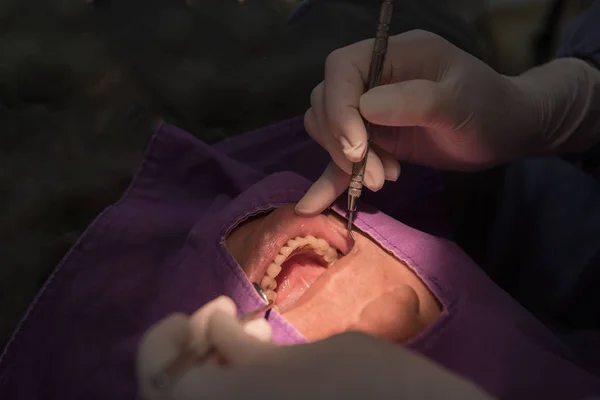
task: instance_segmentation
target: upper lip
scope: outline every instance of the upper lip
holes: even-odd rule
[[[298,237],[312,236],[326,240],[330,245],[338,250],[343,254],[347,254],[352,247],[348,239],[346,229],[340,225],[335,223],[328,217],[324,215],[318,215],[314,217],[300,217],[295,215],[292,208],[283,207],[270,214],[265,220],[265,224],[261,224],[261,229],[269,232],[260,232],[260,239],[257,249],[260,256],[249,266],[247,271],[250,281],[260,283],[265,274],[268,267],[288,240]]]

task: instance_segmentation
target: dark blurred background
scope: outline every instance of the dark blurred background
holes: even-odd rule
[[[290,26],[287,21],[299,1],[289,0],[0,0],[0,346],[4,345],[16,323],[52,270],[98,213],[120,197],[136,169],[154,125],[161,119],[173,122],[210,143],[235,134],[302,113],[308,107],[310,90],[319,81],[325,56],[335,48],[373,35],[378,2],[374,0],[330,1],[322,13]],[[514,75],[551,57],[564,26],[590,1],[478,0],[398,0],[404,30],[422,28],[435,31],[466,50],[476,53],[500,72]]]

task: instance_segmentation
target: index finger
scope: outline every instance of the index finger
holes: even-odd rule
[[[328,124],[332,135],[340,141],[344,152],[350,161],[358,163],[365,153],[367,145],[367,132],[361,115],[359,111],[359,101],[365,90],[365,83],[370,63],[369,59],[373,46],[374,40],[370,39],[336,50],[329,55],[325,63],[324,98],[324,106]]]

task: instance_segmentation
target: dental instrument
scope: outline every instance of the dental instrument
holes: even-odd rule
[[[393,12],[393,0],[383,0],[380,9],[377,31],[372,53],[367,83],[365,92],[380,84],[388,42],[390,24]],[[353,164],[352,173],[348,189],[348,202],[347,206],[348,212],[347,218],[348,220],[347,229],[350,237],[354,245],[355,239],[353,232],[353,228],[358,200],[362,194],[363,182],[369,148],[369,142],[371,135],[372,124],[363,118],[367,134],[367,148],[363,157],[360,161]]]
[[[183,352],[171,362],[161,371],[151,378],[151,384],[157,389],[163,391],[169,388],[173,383],[177,379],[195,365],[204,363],[217,354],[215,348],[209,348],[207,351],[200,355],[190,349]],[[271,310],[274,306],[274,302],[268,299],[262,288],[256,283],[252,283],[255,289],[266,304],[259,308],[240,317],[238,321],[242,324],[250,321]]]

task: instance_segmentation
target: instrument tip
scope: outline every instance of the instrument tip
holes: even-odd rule
[[[355,238],[353,234],[353,227],[354,213],[351,211],[349,211],[347,227],[348,234],[351,241],[353,246],[355,242]]]

